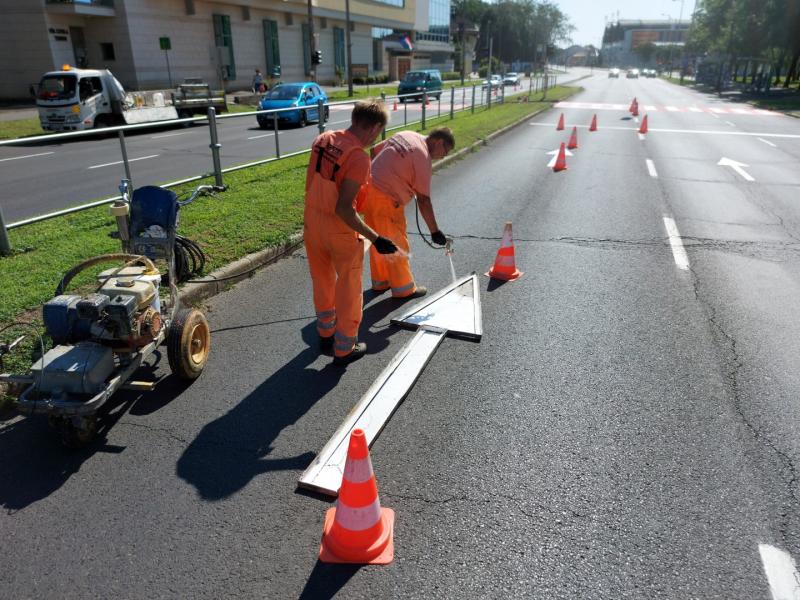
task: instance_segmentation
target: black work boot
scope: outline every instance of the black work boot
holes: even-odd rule
[[[320,351],[324,354],[328,355],[332,354],[334,341],[334,335],[329,337],[320,337],[319,341],[319,345]]]
[[[367,347],[366,343],[359,342],[355,344],[353,349],[349,354],[342,356],[335,356],[333,360],[333,364],[339,366],[344,366],[361,358],[366,354]]]

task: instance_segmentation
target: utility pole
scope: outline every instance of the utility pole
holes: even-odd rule
[[[466,34],[465,20],[462,14],[460,22],[461,36],[461,85],[464,86],[465,76],[465,40]]]
[[[347,57],[346,61],[348,88],[348,97],[353,97],[352,61],[351,56],[352,43],[351,45],[351,38],[350,5],[350,0],[345,0],[346,16],[346,33],[345,31],[346,41]]]
[[[314,57],[316,46],[314,34],[313,11],[312,0],[307,0],[307,11],[309,39],[310,76],[312,81],[316,82],[317,78],[316,76],[317,70],[316,66],[314,63]]]

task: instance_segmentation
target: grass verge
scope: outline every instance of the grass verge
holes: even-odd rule
[[[255,251],[283,242],[302,228],[304,187],[307,156],[301,155],[224,175],[229,189],[213,198],[205,197],[181,210],[180,233],[200,244],[207,256],[206,273]],[[0,326],[15,320],[35,321],[38,317],[38,307],[50,298],[64,272],[89,257],[119,251],[119,242],[109,236],[116,226],[106,206],[92,209],[15,229],[9,232],[14,254],[0,259]],[[573,93],[577,89],[559,86],[548,91],[547,102],[536,102],[537,94],[531,102],[517,103],[514,96],[507,96],[505,105],[493,105],[492,109],[477,108],[474,115],[467,112],[456,113],[454,119],[443,109],[441,117],[428,117],[427,129],[444,124],[453,130],[459,148],[466,147],[515,121]],[[73,282],[70,289],[84,289],[91,283],[96,272],[111,265],[105,265],[85,272]],[[191,191],[200,181],[176,189],[177,193]],[[407,129],[420,130],[420,124],[414,124]]]
[[[6,121],[0,121],[0,140],[4,140],[45,134],[40,125],[39,117],[33,117],[31,118],[21,119]]]

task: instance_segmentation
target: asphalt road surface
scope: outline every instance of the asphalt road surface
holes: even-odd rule
[[[199,380],[184,390],[157,364],[158,390],[148,395],[120,395],[97,443],[85,451],[66,454],[48,434],[43,419],[10,419],[0,426],[0,518],[4,555],[0,584],[7,597],[342,598],[798,598],[794,561],[800,554],[797,460],[800,452],[799,353],[800,237],[800,120],[758,113],[656,80],[610,80],[596,74],[572,102],[592,103],[592,108],[559,107],[495,140],[487,147],[435,175],[432,194],[441,228],[456,237],[456,270],[480,273],[485,332],[481,344],[446,339],[371,450],[382,504],[396,510],[395,562],[382,568],[321,565],[316,559],[327,501],[295,491],[298,477],[410,334],[387,324],[402,303],[368,294],[361,334],[370,354],[343,370],[316,350],[310,282],[303,252],[297,252],[207,303],[214,344],[209,365]],[[515,282],[495,286],[483,275],[495,257],[505,221],[513,221],[517,265],[525,274]],[[412,235],[413,267],[420,283],[438,290],[450,281],[448,261]],[[560,174],[545,166],[573,124],[578,126],[579,145]],[[641,139],[626,108],[635,95],[648,115],[649,132]],[[559,111],[565,114],[568,131],[554,130]],[[600,131],[585,130],[596,112]]]
[[[118,186],[125,173],[119,140],[112,135],[103,139],[88,138],[31,141],[21,145],[0,146],[0,178],[3,182],[0,203],[7,223],[116,195]],[[148,128],[126,134],[126,146],[134,187],[165,184],[213,171],[208,126],[200,123],[183,129]],[[222,168],[239,165],[276,156],[275,132],[271,129],[260,129],[254,115],[220,117],[218,127]],[[319,131],[316,122],[303,128],[283,124],[279,130],[279,150],[281,155],[307,149]],[[421,120],[422,102],[411,102],[399,105],[390,113],[390,127]],[[349,124],[352,104],[334,104],[331,109],[328,127],[343,128]],[[440,100],[432,99],[426,113],[428,119],[449,114],[450,91],[444,90]],[[457,88],[454,94],[454,110],[460,110],[471,105],[471,88]],[[578,68],[558,75],[559,84],[574,81],[590,71]],[[486,104],[489,95],[477,86],[475,105]],[[527,89],[531,82],[524,78],[520,90]],[[506,93],[515,93],[509,86]]]

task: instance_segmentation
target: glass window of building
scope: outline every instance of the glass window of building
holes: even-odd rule
[[[429,29],[425,32],[418,32],[415,37],[419,40],[426,40],[443,42],[448,43],[450,40],[450,25],[451,5],[450,0],[429,0]]]

